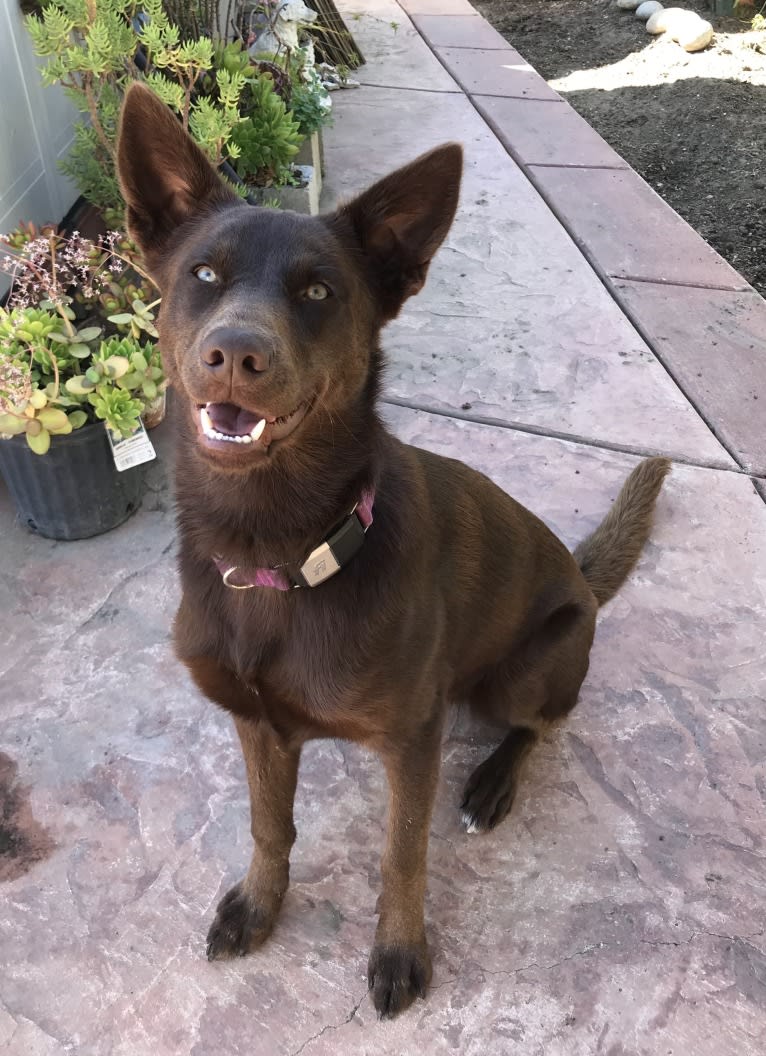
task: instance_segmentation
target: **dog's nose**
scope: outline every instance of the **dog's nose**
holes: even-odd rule
[[[265,343],[246,331],[228,327],[221,327],[212,331],[204,341],[200,353],[203,364],[212,372],[221,374],[240,373],[251,377],[262,374],[269,369],[271,362],[271,354]]]

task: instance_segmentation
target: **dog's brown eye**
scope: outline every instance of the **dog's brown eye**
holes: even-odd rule
[[[201,282],[212,283],[217,281],[217,277],[213,269],[206,265],[201,265],[193,269],[193,273]]]
[[[305,295],[308,299],[317,300],[323,300],[330,296],[330,290],[324,283],[316,283],[309,286],[305,291]]]

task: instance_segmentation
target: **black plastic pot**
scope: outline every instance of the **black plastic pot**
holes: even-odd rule
[[[145,466],[139,466],[120,472],[116,470],[103,424],[98,423],[85,426],[65,436],[52,436],[49,451],[41,457],[30,450],[23,435],[0,440],[0,470],[15,502],[20,520],[31,530],[51,539],[72,540],[91,537],[105,532],[121,524],[139,507],[144,488]]]

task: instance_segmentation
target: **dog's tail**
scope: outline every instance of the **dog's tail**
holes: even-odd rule
[[[667,458],[655,457],[641,462],[628,477],[611,509],[598,528],[574,549],[574,556],[600,607],[615,595],[635,565],[650,533],[655,502],[671,464]]]

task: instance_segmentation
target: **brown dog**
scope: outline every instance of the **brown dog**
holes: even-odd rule
[[[573,709],[586,671],[597,609],[615,593],[636,561],[649,532],[653,507],[669,463],[648,459],[634,470],[602,526],[572,556],[539,520],[481,475],[460,463],[402,444],[384,429],[375,411],[381,364],[379,331],[424,284],[429,264],[451,226],[458,199],[462,159],[458,145],[442,146],[394,173],[333,214],[318,218],[249,207],[226,187],[165,106],[143,87],[132,87],[124,104],[119,149],[119,168],[131,232],[162,292],[161,337],[166,368],[178,395],[177,492],[183,598],[175,626],[176,650],[204,694],[233,714],[247,766],[255,851],[247,876],[222,899],[207,939],[210,959],[244,954],[261,944],[273,929],[288,883],[296,779],[302,744],[312,737],[346,738],[365,744],[381,755],[390,783],[389,833],[383,858],[379,921],[367,971],[379,1015],[396,1014],[425,992],[431,972],[423,915],[429,823],[439,768],[442,729],[448,702],[460,697],[508,729],[501,744],[468,780],[461,811],[468,830],[489,830],[511,809],[522,762],[544,726]]]

